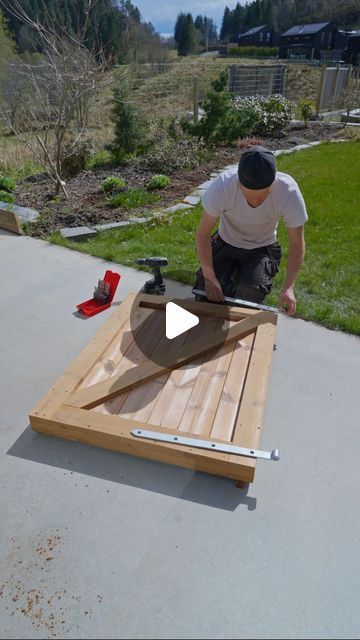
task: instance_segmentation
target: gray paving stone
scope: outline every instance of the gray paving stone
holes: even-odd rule
[[[21,223],[28,222],[33,222],[38,218],[40,214],[36,210],[29,208],[16,205],[12,203],[1,202],[0,203],[0,211],[10,211],[16,214],[19,218]]]
[[[192,205],[190,206],[194,206],[197,205],[200,201],[200,196],[198,195],[190,195],[186,197],[185,197],[183,201],[183,202]]]
[[[101,231],[117,228],[129,225],[131,223],[130,222],[126,220],[126,221],[117,222],[113,223],[109,223],[97,225],[94,226],[94,229]]]
[[[163,210],[163,213],[170,213],[191,208],[191,205],[183,203],[179,203],[179,204],[169,207]]]
[[[61,228],[60,232],[63,238],[70,239],[79,240],[94,236],[97,234],[97,230],[84,226],[69,228]]]

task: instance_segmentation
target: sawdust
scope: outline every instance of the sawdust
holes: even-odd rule
[[[52,570],[52,565],[58,558],[61,552],[62,539],[58,529],[47,536],[40,536],[34,544],[28,543],[21,545],[15,539],[11,538],[12,547],[6,558],[6,568],[9,573],[7,578],[0,584],[0,597],[10,617],[17,616],[24,616],[36,630],[50,638],[61,637],[66,634],[74,633],[74,617],[73,612],[74,604],[80,605],[75,618],[78,618],[82,609],[85,619],[90,619],[93,613],[91,608],[81,606],[83,596],[68,593],[68,581],[65,579],[61,588],[54,591],[54,578]],[[102,603],[102,596],[97,594],[97,604]],[[5,572],[1,570],[3,577]]]

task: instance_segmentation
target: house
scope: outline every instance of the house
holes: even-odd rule
[[[334,22],[324,22],[301,25],[296,25],[280,35],[280,43],[279,58],[318,60],[334,59],[334,50],[338,52],[335,57],[341,58],[343,49],[346,44],[339,33]],[[337,49],[334,48],[342,43],[344,44]]]
[[[348,39],[347,46],[344,52],[344,61],[349,64],[356,66],[360,66],[360,31],[350,33]]]
[[[260,26],[254,27],[243,33],[239,33],[238,38],[238,47],[247,46],[255,46],[276,47],[279,43],[279,39],[278,35],[271,26],[265,24]]]

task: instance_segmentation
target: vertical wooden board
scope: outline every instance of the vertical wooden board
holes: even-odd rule
[[[161,392],[166,381],[169,376],[169,372],[167,372],[150,381],[140,385],[132,389],[128,392],[126,400],[118,413],[123,418],[125,417],[140,421],[147,421],[149,417],[158,395]],[[158,356],[165,351],[169,354],[178,350],[184,343],[186,339],[186,334],[182,334],[170,341],[163,334],[153,353],[154,357]]]
[[[139,307],[135,312],[130,324],[130,315],[124,326],[114,334],[113,338],[110,344],[88,373],[77,387],[76,390],[83,389],[109,377],[115,375],[120,362],[130,347],[134,339],[134,332],[137,326],[141,325],[151,314],[151,310]]]
[[[177,430],[184,412],[194,384],[199,372],[205,356],[201,356],[198,360],[195,360],[190,364],[184,366],[171,372],[155,402],[148,420],[153,424]],[[215,331],[218,324],[217,318],[203,319],[186,337],[186,343],[199,339],[205,331],[210,333]]]
[[[253,348],[250,360],[244,392],[242,398],[238,416],[236,422],[233,440],[233,444],[249,448],[258,448],[261,434],[262,420],[267,390],[267,386],[273,351],[276,328],[272,323],[259,325],[257,329]]]
[[[200,435],[205,438],[210,435],[214,419],[223,389],[225,379],[232,356],[234,348],[234,341],[220,348],[216,354],[205,358],[193,388],[187,405],[179,426],[179,431],[185,431]]]
[[[129,314],[135,298],[135,294],[129,294],[121,305],[119,309],[115,311],[87,345],[65,371],[64,373],[52,386],[48,393],[42,398],[32,410],[30,416],[33,415],[51,416],[62,403],[67,400],[70,395],[78,386],[97,361],[101,355],[112,341],[114,333],[121,331],[128,321]]]
[[[111,375],[118,377],[125,373],[129,370],[143,363],[147,362],[147,357],[139,347],[136,341],[133,341],[116,368]],[[158,324],[157,314],[150,310],[150,314],[145,324],[141,328],[141,341],[144,350],[151,352],[151,347],[153,344],[153,350],[155,350],[161,338],[157,330]],[[118,414],[128,397],[131,391],[126,391],[119,394],[115,397],[102,404],[95,407],[91,410],[108,415],[114,415]]]
[[[232,359],[226,377],[222,393],[211,431],[211,438],[230,441],[232,440],[234,430],[244,386],[255,335],[256,334],[252,334],[237,342],[234,349]]]

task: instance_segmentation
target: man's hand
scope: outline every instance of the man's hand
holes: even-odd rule
[[[205,289],[208,300],[215,302],[224,302],[224,295],[222,291],[221,286],[215,275],[210,277],[204,277],[205,283]]]
[[[281,290],[279,298],[279,307],[285,310],[286,315],[290,316],[295,314],[296,308],[296,300],[293,287],[289,287]]]

